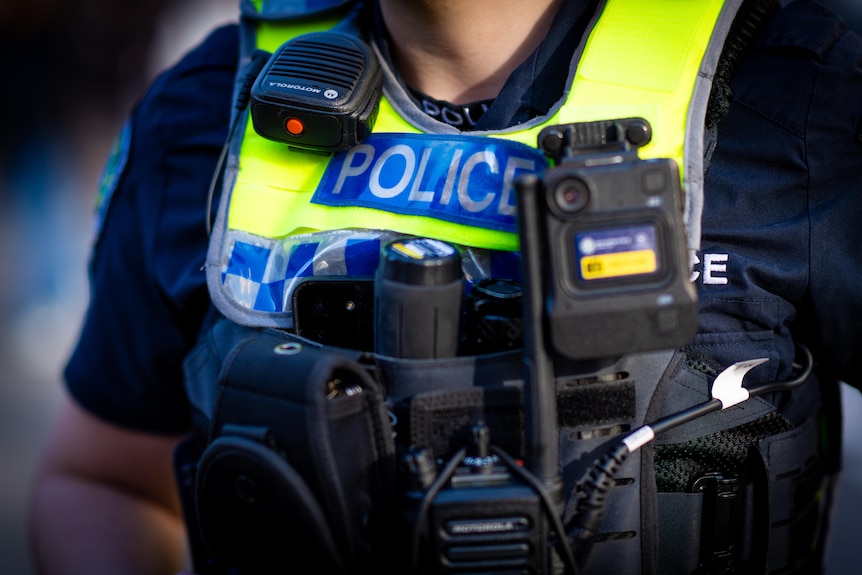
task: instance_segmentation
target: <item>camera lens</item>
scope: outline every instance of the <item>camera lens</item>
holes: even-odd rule
[[[316,316],[324,315],[328,310],[328,303],[326,299],[322,297],[318,296],[313,299],[312,304],[312,310]]]
[[[556,206],[560,211],[566,214],[573,214],[582,210],[587,204],[589,200],[589,189],[586,183],[579,178],[571,177],[566,177],[557,182],[553,191],[553,199]]]

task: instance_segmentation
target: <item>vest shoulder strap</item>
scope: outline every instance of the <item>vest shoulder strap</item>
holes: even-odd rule
[[[339,10],[355,3],[356,0],[240,0],[240,13],[243,18],[266,21],[278,21],[321,16],[329,12]]]

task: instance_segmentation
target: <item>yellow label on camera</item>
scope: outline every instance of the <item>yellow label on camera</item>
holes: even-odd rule
[[[657,272],[657,261],[655,252],[650,249],[612,253],[583,257],[580,262],[581,266],[581,277],[586,280],[604,279],[652,273]]]

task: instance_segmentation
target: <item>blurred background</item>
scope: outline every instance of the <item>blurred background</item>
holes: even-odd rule
[[[5,269],[0,284],[0,575],[33,575],[27,547],[26,510],[32,476],[63,390],[60,375],[76,337],[89,298],[86,273],[97,184],[114,138],[131,108],[157,72],[170,65],[220,23],[237,20],[239,0],[0,0],[0,77],[5,78],[0,94],[0,108],[5,111],[0,133],[0,257]]]
[[[60,374],[77,334],[88,298],[86,270],[96,186],[111,144],[128,111],[157,72],[172,64],[216,25],[236,20],[238,0],[32,0],[0,3],[0,70],[5,80],[0,95],[0,109],[6,110],[0,134],[0,260],[5,271],[0,282],[0,547],[0,575],[33,575],[27,552],[26,509],[33,472],[62,392]],[[839,501],[828,575],[856,575],[862,554],[856,546],[862,529],[862,446],[850,440],[845,449],[845,476]],[[845,389],[845,433],[848,438],[862,437],[862,393]],[[825,0],[857,30],[862,30],[862,0]]]

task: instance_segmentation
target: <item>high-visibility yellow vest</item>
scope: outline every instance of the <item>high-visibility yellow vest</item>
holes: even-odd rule
[[[722,45],[741,0],[608,0],[601,3],[583,46],[576,54],[568,92],[549,114],[523,125],[489,133],[455,134],[450,126],[420,130],[400,106],[392,71],[384,70],[384,92],[371,138],[358,146],[333,156],[304,152],[257,135],[246,112],[240,117],[227,155],[222,196],[207,263],[209,289],[216,306],[231,319],[245,325],[291,327],[290,294],[297,279],[310,275],[374,273],[371,265],[380,242],[395,233],[433,237],[475,250],[477,254],[517,252],[513,179],[523,172],[540,172],[547,166],[535,143],[540,130],[549,125],[633,117],[645,118],[652,127],[652,140],[638,151],[640,158],[672,158],[679,165],[685,192],[685,217],[689,250],[699,248],[702,196],[702,146],[706,103]],[[296,18],[285,2],[243,2],[243,43],[248,54],[254,47],[274,52],[281,44],[304,33],[331,29],[341,20],[330,11],[319,18]],[[352,195],[338,195],[349,185]]]

